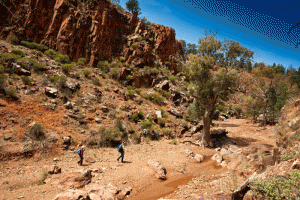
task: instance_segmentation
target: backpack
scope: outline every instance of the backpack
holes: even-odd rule
[[[80,149],[77,151],[77,155],[78,153],[80,156],[81,151],[80,150],[82,149]]]
[[[120,152],[124,150],[123,149],[122,144],[120,144],[117,149],[119,153]]]

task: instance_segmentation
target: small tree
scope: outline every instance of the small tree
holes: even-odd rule
[[[204,112],[203,121],[204,126],[203,131],[202,143],[206,146],[210,143],[210,125],[213,114],[215,110],[215,106],[219,100],[227,101],[230,93],[232,94],[235,83],[237,71],[233,70],[242,62],[251,58],[253,54],[253,52],[244,47],[240,46],[238,42],[228,41],[222,43],[214,38],[214,36],[205,34],[207,35],[203,38],[199,39],[198,55],[191,55],[185,66],[185,71],[190,81],[189,90],[190,94],[194,97],[200,107],[200,110]],[[219,62],[223,64],[218,68],[214,65]],[[216,56],[222,52],[223,57]]]
[[[141,14],[140,10],[141,10],[139,6],[139,2],[136,0],[128,0],[128,3],[127,1],[126,6],[127,10],[131,12],[131,13],[138,12],[138,16],[139,15]]]

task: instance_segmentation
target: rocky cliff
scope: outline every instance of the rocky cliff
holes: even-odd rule
[[[50,0],[46,1],[38,0],[29,0],[27,1],[20,1],[13,4],[7,4],[9,10],[1,5],[1,10],[6,10],[5,14],[0,16],[1,20],[0,26],[0,38],[8,40],[11,36],[16,35],[22,40],[26,40],[46,44],[51,48],[69,56],[72,61],[76,61],[81,57],[86,58],[92,66],[96,66],[97,62],[103,60],[109,60],[115,56],[125,56],[127,63],[140,67],[147,66],[162,65],[166,63],[171,68],[176,69],[185,58],[183,49],[179,42],[175,40],[175,34],[174,29],[160,25],[146,25],[138,18],[136,13],[132,14],[126,12],[122,12],[113,4],[105,0],[100,0],[91,6],[83,3],[74,5],[71,1],[57,0]]]

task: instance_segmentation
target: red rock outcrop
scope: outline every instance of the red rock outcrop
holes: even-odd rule
[[[24,29],[23,34],[16,33],[22,40],[27,40],[45,44],[51,48],[61,53],[69,56],[72,61],[76,61],[81,57],[85,57],[91,66],[96,66],[99,60],[109,60],[113,57],[123,55],[127,62],[141,67],[146,66],[153,66],[156,59],[160,59],[162,64],[168,60],[175,69],[177,61],[184,59],[184,53],[180,43],[175,40],[175,33],[172,28],[158,25],[154,28],[150,28],[137,18],[137,13],[132,14],[125,14],[118,11],[115,5],[105,0],[99,0],[96,4],[94,9],[90,9],[87,4],[83,7],[74,5],[68,1],[60,0],[50,0],[46,1],[38,0],[29,0],[24,3],[22,1],[13,8],[13,15],[17,13],[22,13],[21,19],[25,20],[22,25]],[[5,19],[5,23],[0,23],[1,28],[0,37],[5,38],[9,35],[7,32],[15,34],[17,27],[4,30],[4,27],[8,27],[7,23],[10,19]],[[134,36],[134,39],[128,39],[129,35]],[[134,42],[136,47],[131,47]],[[26,12],[20,12],[20,10],[24,11],[25,8]]]

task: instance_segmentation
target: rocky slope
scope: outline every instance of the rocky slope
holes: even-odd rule
[[[109,60],[113,57],[123,55],[128,63],[140,66],[140,67],[164,64],[167,60],[171,68],[176,69],[185,58],[183,49],[179,42],[175,40],[175,33],[172,28],[159,25],[155,25],[147,26],[137,17],[137,13],[132,14],[120,12],[115,5],[105,0],[99,0],[91,7],[87,4],[76,5],[67,1],[59,0],[39,1],[41,0],[32,0],[28,1],[19,1],[14,3],[8,4],[9,12],[1,3],[0,10],[6,10],[6,15],[1,15],[0,36],[3,39],[16,35],[22,40],[31,41],[44,44],[57,51],[70,57],[72,61],[76,61],[82,57],[86,58],[91,66],[96,66],[99,60]],[[132,46],[133,42],[137,44]]]

